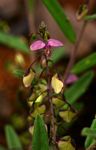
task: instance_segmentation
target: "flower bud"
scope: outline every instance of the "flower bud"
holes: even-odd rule
[[[29,108],[30,107],[32,107],[33,101],[28,101]]]
[[[30,72],[26,75],[23,77],[23,83],[25,87],[29,87],[31,84],[33,79],[34,79],[35,74],[31,69]]]
[[[84,19],[84,18],[87,14],[88,13],[88,9],[87,5],[83,4],[85,5],[81,5],[78,10],[76,14],[76,17],[78,21]]]
[[[41,61],[40,63],[42,68],[45,68],[46,66],[46,60],[44,56],[42,56]]]
[[[29,127],[29,132],[32,136],[34,131],[34,126],[30,126],[32,127]]]
[[[59,81],[58,77],[56,73],[52,78],[51,83],[51,85],[55,93],[58,94],[60,93],[63,87],[63,83],[60,79]]]
[[[17,65],[24,66],[25,65],[25,61],[23,55],[19,53],[18,52],[15,56],[15,62]]]

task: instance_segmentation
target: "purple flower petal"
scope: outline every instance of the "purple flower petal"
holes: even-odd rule
[[[74,74],[70,74],[67,79],[65,83],[67,84],[71,84],[77,81],[78,79],[78,77]]]
[[[45,47],[45,43],[43,42],[44,41],[38,40],[34,42],[30,45],[30,49],[33,51],[39,50]]]
[[[49,39],[48,42],[48,46],[55,47],[59,47],[63,46],[63,43],[58,40],[53,39]]]

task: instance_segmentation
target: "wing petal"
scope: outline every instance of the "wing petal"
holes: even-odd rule
[[[45,43],[42,41],[40,40],[36,40],[38,41],[33,42],[30,46],[31,51],[36,51],[41,49],[45,47]]]
[[[53,39],[49,39],[48,42],[48,46],[55,47],[59,47],[63,46],[63,43],[61,41]]]

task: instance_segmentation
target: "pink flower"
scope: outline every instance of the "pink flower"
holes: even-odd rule
[[[63,43],[57,40],[53,39],[50,39],[46,42],[48,43],[43,42],[42,40],[38,40],[32,43],[30,46],[31,51],[36,51],[41,49],[55,47],[59,47],[63,46]]]
[[[74,74],[70,74],[67,79],[65,83],[67,84],[71,84],[77,81],[78,79],[78,77]]]

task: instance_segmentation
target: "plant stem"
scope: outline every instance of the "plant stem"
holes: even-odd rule
[[[29,35],[30,34],[35,32],[35,26],[34,19],[35,21],[34,16],[34,10],[35,4],[35,0],[24,0],[25,7],[25,11],[27,12],[25,12],[28,20],[29,31]]]
[[[75,46],[70,55],[70,59],[64,74],[64,85],[65,83],[65,82],[70,73],[71,69],[73,66],[75,62],[76,55],[81,41],[83,35],[85,31],[85,27],[86,28],[88,22],[86,21],[85,20],[82,26],[80,34],[75,45]],[[95,0],[91,1],[93,0],[85,0],[85,2],[88,7],[88,14],[91,14],[94,6]],[[91,7],[90,5],[91,2]]]
[[[65,83],[65,82],[70,73],[70,71],[75,62],[76,55],[81,41],[83,35],[87,24],[86,20],[83,25],[79,36],[75,45],[75,46],[70,55],[70,59],[66,69],[65,71],[64,78],[64,85]]]
[[[52,149],[57,150],[56,141],[56,134],[55,127],[55,123],[54,110],[51,97],[51,83],[50,72],[48,64],[49,60],[48,60],[47,56],[45,56],[46,62],[46,69],[47,83],[48,86],[47,91],[48,101],[50,104],[51,120],[51,131],[50,132],[52,133],[50,133],[52,137],[52,143],[54,147],[54,148]]]

